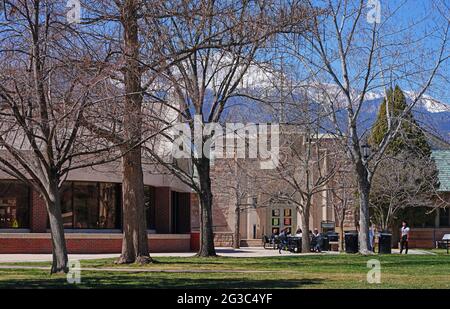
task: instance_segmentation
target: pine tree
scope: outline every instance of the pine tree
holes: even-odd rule
[[[392,126],[396,126],[402,120],[401,127],[396,136],[389,145],[385,154],[385,158],[380,164],[374,178],[372,190],[370,198],[372,218],[376,223],[384,222],[383,228],[389,227],[395,231],[395,226],[400,218],[409,220],[411,214],[427,214],[426,208],[430,207],[431,195],[435,188],[439,186],[437,169],[431,156],[432,152],[423,131],[415,120],[411,110],[404,115],[407,105],[406,97],[398,85],[393,89],[388,89],[386,97],[382,103],[369,140],[371,146],[377,148],[388,130],[388,124],[386,107],[389,103],[389,112],[391,116]]]
[[[387,92],[387,96],[383,101],[380,107],[377,119],[373,128],[371,137],[370,138],[370,143],[373,147],[377,147],[381,142],[388,129],[388,123],[386,111],[386,104],[388,104],[393,126],[395,126],[402,118],[402,126],[397,136],[390,144],[387,151],[390,155],[396,155],[402,152],[407,152],[426,157],[431,157],[431,149],[427,142],[425,134],[415,120],[411,110],[405,116],[401,117],[407,107],[406,97],[400,87],[396,86],[394,90],[390,89]]]

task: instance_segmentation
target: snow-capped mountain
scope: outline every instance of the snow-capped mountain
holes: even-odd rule
[[[441,102],[429,95],[423,95],[421,99],[416,103],[413,109],[413,113],[416,120],[421,126],[429,132],[437,136],[450,142],[450,104]],[[332,101],[334,106],[340,113],[339,119],[345,127],[345,111],[346,99],[344,95],[337,85],[329,84],[311,85],[305,85],[297,86],[294,97],[297,102],[304,101],[300,98],[307,98],[308,101],[317,108],[324,102],[328,102]],[[381,104],[385,95],[383,91],[377,92],[373,91],[367,93],[360,113],[359,122],[361,132],[369,130],[375,121]],[[267,121],[269,122],[280,121],[280,118],[274,118],[274,115],[265,114],[265,111],[256,103],[243,98],[238,99],[236,98],[229,103],[240,108],[246,105],[249,112],[245,113],[247,121],[260,122]],[[294,106],[288,104],[283,108],[286,115],[282,118],[287,122],[291,121],[296,122],[295,118],[299,115],[294,102]],[[404,91],[409,105],[417,98],[417,94],[412,91]],[[274,91],[268,96],[276,101],[280,102],[280,96]],[[262,92],[261,89],[254,88],[252,90],[246,89],[260,96]],[[354,101],[358,101],[358,94],[352,91],[351,95]],[[268,114],[274,110],[269,109]],[[243,111],[236,113],[241,115]],[[292,111],[288,110],[292,107]]]

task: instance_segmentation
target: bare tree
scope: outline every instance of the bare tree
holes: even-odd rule
[[[359,194],[360,216],[359,250],[363,254],[370,254],[369,245],[369,198],[374,173],[382,159],[386,149],[397,134],[407,113],[421,100],[434,81],[444,63],[449,59],[448,50],[448,41],[449,19],[433,6],[429,8],[430,15],[423,22],[429,26],[435,40],[432,48],[427,48],[429,33],[420,32],[419,23],[413,24],[401,25],[397,17],[406,1],[392,8],[388,3],[384,2],[382,12],[376,12],[374,19],[364,0],[354,1],[338,0],[340,1],[323,1],[321,7],[329,14],[316,17],[313,34],[292,39],[291,54],[300,61],[298,66],[309,71],[315,80],[317,100],[328,110],[333,127],[332,131],[343,143],[356,175]],[[388,129],[383,138],[370,155],[364,155],[364,120],[362,114],[368,98],[378,89],[385,91],[397,83],[409,86],[413,94],[407,109],[398,117],[392,117],[391,111],[387,110],[388,120]]]
[[[374,176],[370,198],[370,203],[373,221],[384,230],[392,229],[399,213],[406,209],[414,207],[419,207],[428,208],[429,213],[440,206],[436,201],[437,192],[436,191],[438,179],[436,167],[433,159],[431,158],[418,155],[407,155],[405,153],[394,156],[388,156],[381,162],[377,171]]]
[[[352,174],[346,169],[344,164],[344,167],[340,167],[336,172],[333,178],[333,182],[330,185],[329,191],[331,192],[331,202],[333,206],[336,218],[338,222],[339,226],[339,249],[341,252],[344,251],[344,245],[345,241],[344,236],[344,228],[346,216],[350,213],[355,212],[355,207],[354,202],[356,195],[357,187],[356,189],[355,180]]]
[[[184,11],[164,24],[160,23],[154,25],[165,44],[163,52],[170,54],[178,54],[180,49],[194,51],[183,59],[164,71],[164,82],[171,86],[169,100],[158,97],[158,101],[163,102],[178,114],[178,120],[187,124],[189,128],[189,159],[192,163],[192,168],[187,170],[180,167],[177,161],[168,160],[153,150],[148,149],[149,155],[165,166],[200,196],[200,217],[201,235],[199,256],[215,256],[212,223],[212,210],[213,198],[211,188],[209,146],[212,142],[213,132],[204,132],[200,138],[193,133],[198,130],[202,131],[206,123],[219,123],[229,100],[234,97],[244,95],[243,86],[246,74],[251,66],[263,60],[263,54],[259,53],[278,32],[293,27],[305,29],[304,21],[308,19],[302,6],[298,4],[286,7],[280,6],[274,1],[257,2],[247,1],[233,1],[221,2],[206,0],[204,1],[175,1],[173,7],[192,8],[188,11]],[[169,141],[174,142],[174,136],[166,135]],[[207,153],[202,152],[205,148]]]
[[[281,136],[283,141],[280,148],[282,158],[283,157],[275,171],[264,177],[268,184],[274,184],[281,190],[265,190],[266,194],[273,195],[274,199],[280,202],[286,202],[295,206],[300,215],[301,221],[300,227],[306,236],[310,228],[311,212],[314,198],[328,192],[328,184],[331,182],[340,161],[334,160],[337,156],[335,154],[336,149],[333,144],[333,138],[324,134],[319,133],[318,130],[310,131],[311,127],[305,126],[295,126],[295,129],[291,128],[294,132],[289,132],[289,129],[282,131]],[[310,252],[310,241],[309,237],[303,237],[302,242],[302,252]]]
[[[106,77],[101,66],[96,63],[95,56],[97,47],[81,40],[76,30],[66,22],[64,13],[65,9],[64,4],[35,0],[33,1],[3,1],[3,11],[0,18],[0,65],[2,69],[0,73],[0,144],[1,148],[0,169],[15,178],[27,183],[40,193],[45,200],[49,217],[53,254],[52,273],[68,271],[67,254],[61,210],[60,189],[69,172],[74,169],[109,162],[114,156],[114,145],[97,144],[81,125],[84,110],[98,100],[92,90],[104,83]]]

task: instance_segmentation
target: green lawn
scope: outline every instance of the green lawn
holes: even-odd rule
[[[157,288],[450,288],[450,256],[445,255],[443,251],[434,251],[438,255],[390,255],[376,256],[345,255],[286,256],[261,258],[235,258],[223,257],[202,259],[196,258],[158,258],[156,263],[145,266],[129,265],[131,266],[114,265],[112,259],[81,261],[82,268],[144,268],[179,272],[142,272],[138,273],[89,270],[81,270],[81,284],[67,284],[65,275],[49,275],[47,270],[31,269],[0,269],[0,288],[33,287],[47,288],[51,287],[66,288],[91,288],[95,287],[106,288],[132,287]],[[366,280],[368,270],[366,266],[368,259],[379,259],[381,263],[381,284],[368,284]],[[36,266],[49,266],[49,263],[19,263],[21,265]],[[189,273],[182,273],[186,270],[200,270],[209,272]],[[250,273],[241,271],[266,271]],[[11,263],[1,265],[20,265]],[[236,272],[219,272],[223,270]]]

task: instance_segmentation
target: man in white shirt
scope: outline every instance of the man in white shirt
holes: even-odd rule
[[[406,221],[403,221],[402,224],[401,233],[400,250],[400,254],[402,254],[404,249],[405,249],[405,254],[409,253],[408,252],[408,245],[410,229]]]

